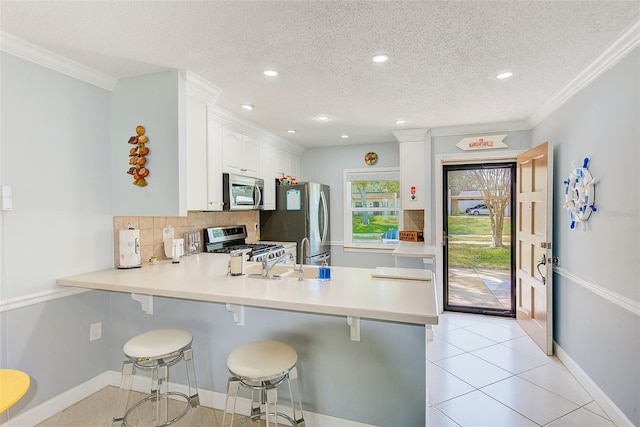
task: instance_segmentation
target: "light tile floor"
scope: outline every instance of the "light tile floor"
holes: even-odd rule
[[[467,427],[486,426],[495,427],[540,426],[553,427],[572,426],[615,427],[604,412],[557,358],[545,355],[522,330],[515,320],[495,317],[454,313],[445,313],[440,318],[440,324],[434,327],[434,340],[428,343],[428,372],[430,425],[434,427]],[[112,402],[115,398],[116,387],[108,387],[48,419],[36,427],[99,426],[110,426]],[[201,407],[198,414],[204,425],[218,426],[222,418],[219,411]],[[177,426],[188,425],[188,419],[183,419]]]
[[[513,319],[456,313],[445,313],[440,318],[439,325],[434,327],[434,340],[428,344],[428,382],[430,397],[430,425],[439,427],[460,426],[466,427],[487,426],[495,427],[536,426],[558,427],[563,426],[580,426],[611,427],[615,425],[560,361],[543,353]]]

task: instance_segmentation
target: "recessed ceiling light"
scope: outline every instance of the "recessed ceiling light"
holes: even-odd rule
[[[263,74],[268,77],[274,77],[278,76],[278,72],[274,70],[273,70],[268,69],[263,71]]]
[[[288,128],[287,133],[294,134],[296,133],[296,130],[294,129],[289,129]]]
[[[380,53],[375,55],[372,58],[373,61],[377,63],[381,63],[386,62],[389,58],[388,54]]]
[[[316,120],[320,122],[328,122],[330,120],[328,116],[324,115],[320,115],[316,117]]]
[[[254,105],[250,104],[242,104],[241,107],[246,110],[252,110],[254,109]]]
[[[346,134],[342,134],[341,137],[341,138],[346,139],[350,138],[348,137],[350,136]]]
[[[399,119],[395,121],[395,124],[399,125],[401,124],[405,124],[406,122],[407,121],[403,119]]]
[[[513,72],[511,71],[507,71],[497,74],[496,77],[497,79],[501,80],[509,78],[513,76]]]

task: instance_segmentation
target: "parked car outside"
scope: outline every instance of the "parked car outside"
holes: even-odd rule
[[[473,207],[469,208],[468,208],[464,211],[468,214],[475,215],[475,216],[480,215],[488,215],[489,213],[488,209],[486,205],[487,204],[479,204]]]

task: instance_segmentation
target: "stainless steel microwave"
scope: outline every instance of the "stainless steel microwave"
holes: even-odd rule
[[[263,203],[264,181],[259,178],[255,178],[238,175],[223,173],[223,210],[263,210]]]

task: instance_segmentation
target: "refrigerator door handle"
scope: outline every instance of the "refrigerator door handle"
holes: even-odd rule
[[[326,244],[328,217],[327,201],[326,198],[324,191],[320,191],[320,196],[322,201],[323,213],[323,227],[321,243],[322,245]]]

